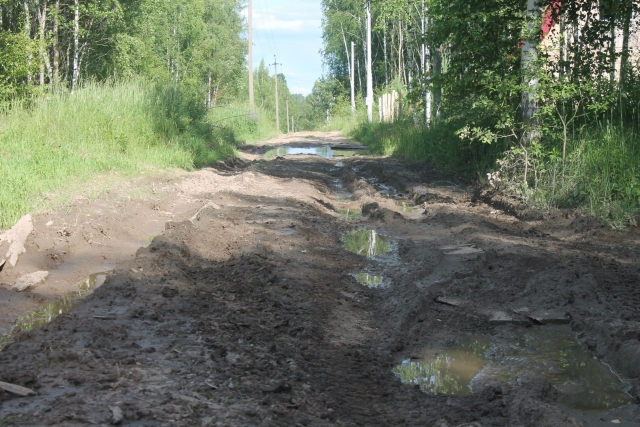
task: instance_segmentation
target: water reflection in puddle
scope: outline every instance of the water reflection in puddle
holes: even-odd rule
[[[96,288],[102,285],[110,272],[101,272],[90,276],[82,282],[76,285],[79,290],[66,293],[57,299],[41,306],[33,312],[20,317],[12,327],[9,333],[4,336],[0,337],[0,349],[8,342],[14,332],[18,330],[23,331],[28,331],[40,326],[46,325],[59,315],[69,313],[74,306],[78,303],[79,298],[86,295]]]
[[[345,157],[351,157],[357,155],[363,155],[368,154],[368,150],[363,149],[361,150],[345,150],[333,149],[328,146],[322,146],[318,147],[309,147],[305,148],[289,147],[280,147],[266,152],[264,158],[268,160],[273,159],[279,156],[296,155],[317,155],[324,158]]]
[[[353,231],[346,234],[343,237],[345,244],[345,248],[349,251],[370,258],[391,251],[389,244],[373,230],[360,230],[358,231]]]
[[[362,218],[362,211],[358,209],[338,209],[338,212],[343,220],[352,221],[358,220]]]
[[[408,200],[396,200],[396,207],[397,205],[399,211],[403,213],[412,213],[416,212],[417,209],[414,203]]]
[[[436,353],[432,357],[421,360],[405,360],[401,365],[394,368],[393,372],[400,377],[401,381],[405,383],[419,385],[422,391],[429,394],[468,395],[471,391],[470,382],[488,362],[483,355],[490,343],[489,338],[479,337],[472,337],[464,340],[452,349]]]
[[[431,394],[466,395],[470,393],[475,382],[483,383],[494,378],[505,383],[525,377],[533,377],[544,378],[556,387],[561,394],[561,402],[571,408],[581,410],[602,411],[622,406],[630,402],[630,397],[622,389],[624,385],[621,380],[580,346],[570,331],[544,328],[535,328],[522,333],[514,343],[503,347],[493,346],[490,360],[484,356],[490,342],[488,338],[469,338],[450,350],[445,350],[422,360],[407,360],[393,370],[404,383],[419,384],[422,391]]]
[[[383,285],[383,277],[381,276],[372,275],[367,273],[360,273],[351,275],[361,284],[366,286],[370,288],[377,288]]]
[[[630,401],[629,396],[622,391],[623,383],[609,368],[597,361],[594,357],[584,350],[569,331],[539,328],[523,333],[516,342],[504,350],[504,356],[495,363],[491,363],[482,373],[482,377],[510,380],[525,376],[541,376],[555,386],[562,394],[561,401],[569,407],[581,410],[604,410],[622,406]]]

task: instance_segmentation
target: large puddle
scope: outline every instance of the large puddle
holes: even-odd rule
[[[343,237],[345,244],[345,248],[351,252],[370,258],[391,251],[389,243],[387,242],[373,230],[360,230],[347,233]]]
[[[430,358],[419,360],[406,360],[400,365],[394,368],[393,372],[399,376],[402,382],[410,384],[417,384],[423,392],[430,394],[442,394],[463,396],[471,393],[470,383],[488,362],[483,356],[490,343],[490,339],[482,337],[472,337],[464,340],[453,348],[435,353]]]
[[[347,150],[333,149],[328,146],[321,146],[317,147],[309,147],[305,148],[289,147],[280,147],[266,152],[264,156],[265,159],[270,160],[279,156],[298,155],[317,155],[324,158],[347,157],[351,157],[357,155],[363,155],[368,154],[368,150],[363,149],[361,150]]]
[[[521,333],[518,339],[506,346],[491,346],[491,355],[487,358],[487,350],[490,346],[490,339],[474,337],[465,339],[453,348],[434,353],[430,357],[419,360],[407,360],[393,370],[404,383],[418,384],[423,392],[431,394],[466,395],[473,391],[474,382],[480,384],[491,379],[507,382],[526,377],[544,378],[556,387],[561,394],[561,402],[570,408],[588,411],[602,411],[622,406],[630,402],[630,396],[623,391],[624,384],[610,369],[596,360],[580,346],[570,331],[544,328],[533,328]]]
[[[8,334],[0,337],[0,349],[5,346],[15,331],[28,331],[40,326],[46,325],[59,315],[69,313],[73,307],[77,304],[80,298],[86,295],[96,288],[102,285],[105,281],[109,272],[104,272],[91,275],[77,286],[79,290],[66,293],[57,299],[48,303],[44,304],[31,313],[19,317]]]

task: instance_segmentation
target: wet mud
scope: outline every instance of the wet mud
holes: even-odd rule
[[[424,165],[366,156],[327,158],[302,154],[265,160],[262,156],[275,146],[322,143],[331,146],[353,144],[330,133],[283,138],[268,145],[244,148],[243,159],[224,163],[176,179],[169,186],[199,202],[164,225],[164,230],[130,258],[121,260],[101,285],[45,324],[26,330],[15,329],[0,355],[0,381],[33,389],[37,394],[24,398],[0,389],[0,424],[21,426],[60,425],[199,426],[569,426],[640,425],[640,242],[637,234],[608,231],[569,212],[542,213],[533,217],[499,207],[489,195]],[[345,217],[344,210],[360,212],[357,218]]]

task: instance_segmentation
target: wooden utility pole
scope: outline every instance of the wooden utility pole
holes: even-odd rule
[[[351,45],[351,58],[350,75],[351,103],[351,107],[352,111],[356,111],[355,94],[355,44],[352,40]]]
[[[287,98],[286,103],[286,107],[287,125],[287,133],[290,133],[290,125],[289,108],[289,101]]]
[[[249,85],[249,99],[250,107],[253,111],[254,105],[254,89],[253,66],[253,59],[252,52],[253,48],[252,37],[252,0],[248,0],[248,51]]]
[[[277,65],[281,65],[283,64],[278,64],[277,61],[275,54],[274,56],[274,61],[273,65],[275,69],[275,99],[276,121],[276,129],[279,134],[280,130],[279,111],[278,83],[278,80]]]
[[[366,3],[367,47],[367,96],[366,100],[367,106],[367,114],[369,123],[372,123],[373,119],[373,92],[372,69],[372,60],[371,47],[372,43],[371,38],[371,5],[369,0]]]

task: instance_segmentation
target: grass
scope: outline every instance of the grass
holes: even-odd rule
[[[538,183],[534,181],[530,199],[534,205],[545,208],[554,207],[580,209],[591,215],[599,217],[615,228],[622,228],[630,224],[637,225],[635,217],[640,213],[640,133],[636,130],[609,123],[600,123],[581,130],[568,143],[568,155],[564,163],[559,156],[548,154],[540,159]]]
[[[460,174],[471,179],[486,181],[487,172],[499,171],[503,190],[534,207],[542,209],[562,208],[575,210],[598,217],[615,229],[636,224],[636,218],[640,213],[640,132],[629,125],[602,122],[583,126],[568,141],[566,161],[561,160],[561,144],[551,141],[552,134],[538,146],[529,149],[529,166],[526,186],[524,182],[524,157],[521,150],[510,150],[505,140],[492,144],[468,143],[457,137],[454,132],[463,126],[452,121],[440,120],[428,128],[406,120],[391,124],[375,123],[370,124],[361,119],[356,127],[345,126],[351,137],[368,145],[372,153],[400,158],[410,161],[426,161],[445,172]],[[353,123],[350,117],[345,119],[335,118],[335,123]]]
[[[241,143],[249,143],[261,140],[270,139],[277,136],[275,124],[275,114],[260,107],[256,107],[255,111],[252,112],[245,103],[233,103],[228,105],[210,109],[207,115],[207,121],[213,125],[222,133],[226,132],[233,135],[233,139]]]
[[[209,126],[203,118],[194,113],[192,105],[178,90],[169,88],[156,89],[142,82],[123,82],[106,84],[90,84],[73,94],[56,93],[37,99],[27,106],[24,102],[0,105],[0,229],[8,228],[24,214],[46,207],[50,193],[88,181],[99,174],[115,172],[128,176],[135,176],[145,171],[173,168],[190,169],[204,165],[234,153],[232,142],[227,134]]]

